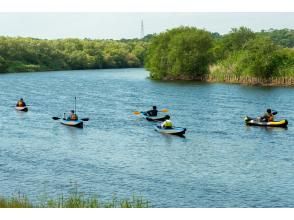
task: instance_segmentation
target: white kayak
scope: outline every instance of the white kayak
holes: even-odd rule
[[[161,133],[167,134],[178,135],[184,135],[186,131],[186,128],[177,127],[167,128],[163,128],[159,125],[155,126],[154,125],[155,130]]]
[[[15,109],[18,111],[27,112],[28,110],[28,109],[25,105],[24,107],[20,107],[16,106]]]
[[[64,125],[70,126],[73,127],[83,128],[83,121],[81,120],[77,120],[73,121],[69,120],[61,119],[60,123]]]

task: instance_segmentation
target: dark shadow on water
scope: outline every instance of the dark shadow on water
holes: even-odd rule
[[[179,138],[186,139],[186,136],[184,135],[179,135],[167,134],[161,133],[159,134],[163,136],[167,139]]]
[[[80,135],[83,134],[83,129],[85,128],[79,128],[67,126],[60,124],[61,128],[62,129],[63,129],[64,135],[66,135],[68,139],[69,136],[72,140],[76,140],[79,139]]]

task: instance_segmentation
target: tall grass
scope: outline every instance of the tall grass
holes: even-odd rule
[[[149,202],[141,197],[133,196],[129,199],[117,199],[114,195],[112,200],[103,202],[99,200],[97,196],[91,196],[87,197],[82,193],[76,191],[71,193],[67,196],[62,195],[56,198],[46,198],[39,202],[34,203],[30,201],[28,197],[19,193],[19,194],[9,197],[0,197],[0,208],[147,208],[150,206]]]

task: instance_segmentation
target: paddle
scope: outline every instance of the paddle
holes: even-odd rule
[[[62,118],[56,117],[52,117],[53,120],[60,120]],[[89,118],[83,118],[79,120],[85,121],[89,121]]]
[[[161,109],[163,110],[159,110],[159,112],[168,112],[168,109]],[[138,115],[142,113],[138,111],[134,111],[136,112],[133,112],[133,114]]]

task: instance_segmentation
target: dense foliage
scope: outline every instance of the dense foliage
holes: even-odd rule
[[[276,30],[272,29],[255,32],[246,27],[234,28],[227,34],[223,35],[192,27],[180,27],[155,35],[148,35],[143,39],[102,40],[80,39],[63,39],[51,40],[16,37],[0,37],[0,73],[57,70],[97,69],[106,68],[128,68],[145,66],[150,72],[150,76],[155,79],[200,79],[204,76],[251,76],[265,78],[273,76],[294,76],[294,30],[288,29]]]
[[[148,42],[145,40],[123,40],[119,41],[111,40],[70,39],[50,40],[45,40],[29,38],[0,37],[0,72],[20,72],[35,71],[56,70],[79,69],[87,69],[140,67],[143,66],[145,53]]]
[[[213,39],[212,34],[206,31],[195,28],[181,27],[160,34],[153,39],[148,51],[146,62],[147,69],[150,70],[152,78],[178,78],[191,77],[196,78],[208,72],[208,66],[212,61],[212,55]]]
[[[268,31],[264,30],[263,29],[260,33],[256,33],[263,36],[267,36],[271,38],[275,43],[280,45],[284,47],[293,48],[294,46],[294,30],[288,29],[274,30],[276,29],[269,29]]]
[[[294,52],[293,48],[282,47],[283,42],[290,42],[294,43],[294,38],[282,37],[278,39],[274,40],[271,34],[266,34],[267,32],[254,33],[249,29],[242,27],[241,28],[232,30],[229,34],[225,35],[216,42],[215,51],[216,62],[211,70],[211,74],[217,75],[251,76],[263,78],[282,76],[294,76]],[[277,29],[276,33],[279,33]],[[281,30],[282,34],[284,30]],[[268,33],[274,32],[272,31]]]
[[[152,38],[147,54],[145,65],[150,72],[150,76],[155,79],[197,79],[204,76],[215,75],[252,76],[262,78],[268,78],[274,76],[294,76],[294,49],[293,51],[294,39],[293,30],[284,29],[280,30],[272,30],[259,32],[255,33],[247,27],[233,28],[230,33],[221,36],[216,33],[210,33],[206,31],[190,27],[179,27],[160,34]]]

